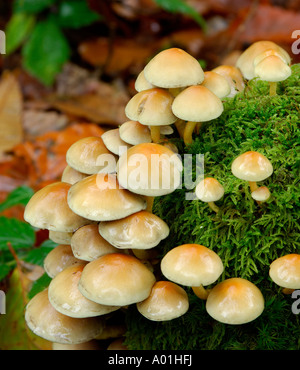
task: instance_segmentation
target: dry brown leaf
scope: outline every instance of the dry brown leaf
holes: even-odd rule
[[[10,72],[6,71],[2,76],[0,84],[0,154],[7,151],[11,150],[14,146],[22,141],[23,137],[22,116],[23,100],[20,88],[16,79]]]

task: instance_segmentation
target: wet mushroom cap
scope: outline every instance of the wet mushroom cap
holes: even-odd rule
[[[300,289],[300,254],[294,254],[290,254],[280,257],[272,262],[270,266],[269,274],[272,280],[278,285],[285,288],[294,289]]]
[[[262,154],[255,151],[249,151],[242,154],[235,159],[232,164],[231,169],[234,176],[240,179],[248,181],[261,181],[267,178],[272,175],[273,171],[273,167],[270,161]]]
[[[119,158],[117,165],[117,176],[121,186],[135,193],[147,196],[159,196],[171,193],[180,185],[181,181],[182,161],[173,151],[162,145],[153,143],[144,143],[132,147]]]
[[[265,81],[272,82],[277,82],[282,81],[288,78],[291,74],[291,68],[279,57],[275,55],[270,55],[259,62],[255,67],[255,72],[256,76]]]
[[[69,166],[82,173],[90,175],[98,173],[104,171],[108,171],[107,166],[100,160],[101,156],[107,157],[108,156],[113,156],[113,154],[108,150],[103,141],[101,137],[85,137],[75,142],[68,150],[66,154],[66,160]],[[109,168],[109,172],[114,172],[115,168]]]
[[[145,300],[141,302],[137,303],[137,308],[140,313],[145,317],[150,320],[155,321],[165,321],[174,319],[183,315],[187,312],[189,307],[189,303],[188,296],[186,292],[183,288],[172,282],[168,281],[157,281],[153,286],[149,297]]]
[[[98,224],[92,224],[90,225],[86,225],[76,230],[71,239],[71,248],[74,256],[82,260],[87,261],[91,261],[98,258],[103,255],[109,253],[115,253],[119,250],[113,246],[99,234],[98,229]]]
[[[201,85],[188,87],[178,94],[174,100],[172,106],[172,110],[175,116],[181,119],[186,121],[197,122],[203,122],[212,120],[218,117],[222,114],[224,108],[221,100],[213,93],[206,87]]]
[[[213,287],[208,296],[206,303],[206,309],[209,315],[218,321],[227,324],[237,325],[247,323],[255,319],[260,316],[264,309],[264,299],[260,290],[251,282],[245,279],[239,278],[230,278],[220,283]]]
[[[73,253],[70,245],[64,245],[62,244],[57,246],[48,253],[44,260],[44,268],[49,277],[54,278],[58,273],[62,271],[66,268],[75,265],[84,264],[84,261],[79,259],[75,257]]]
[[[68,203],[70,208],[76,213],[90,220],[97,221],[109,221],[122,218],[146,208],[146,201],[140,196],[120,187],[116,176],[112,174],[100,174],[96,175],[92,175],[78,182],[71,187],[68,194]]]
[[[169,280],[178,284],[186,286],[198,286],[203,285],[205,286],[214,283],[221,275],[224,269],[223,264],[219,256],[212,250],[202,245],[196,244],[185,244],[172,249],[161,259],[161,270],[164,276]]]
[[[76,318],[81,318],[105,315],[118,309],[118,306],[108,306],[99,304],[88,299],[81,294],[78,288],[78,283],[82,273],[85,263],[80,265],[72,266],[65,269],[55,276],[51,281],[48,288],[48,298],[53,307],[59,312],[65,315]]]
[[[224,194],[224,189],[222,185],[216,179],[209,177],[201,181],[196,187],[195,191],[197,198],[204,202],[214,202],[220,199],[221,199]]]
[[[198,61],[192,56],[183,50],[178,48],[170,48],[160,52],[153,57],[144,68],[144,75],[147,81],[156,86],[167,88],[174,88],[200,84],[204,78],[204,73]]]
[[[271,194],[269,190],[266,186],[262,186],[260,187],[259,187],[255,190],[252,193],[251,191],[251,196],[254,200],[264,202],[268,200],[270,198]]]
[[[150,130],[147,126],[143,125],[137,121],[126,121],[128,122],[124,122],[119,128],[119,131],[121,139],[126,142],[132,145],[137,145],[143,143],[149,143],[153,140],[151,140],[151,135]]]
[[[156,246],[169,235],[169,227],[162,219],[150,212],[146,211],[140,211],[120,220],[104,222],[100,222],[99,227],[99,232],[101,236],[114,246],[121,249],[127,248],[134,249],[149,249]]]
[[[78,287],[82,294],[87,298],[101,304],[106,305],[126,306],[130,304],[139,302],[147,298],[156,279],[152,272],[141,262],[135,257],[126,254],[118,253],[113,254],[108,254],[88,263],[83,270]]]
[[[166,90],[159,88],[153,88],[151,89],[142,91],[138,93],[131,98],[127,104],[125,108],[125,113],[127,117],[131,120],[137,121],[144,125],[154,126],[169,125],[175,122],[177,118],[173,115],[171,107],[174,99],[173,95]]]
[[[104,326],[104,321],[102,317],[76,318],[70,317],[60,313],[53,307],[49,301],[47,288],[34,296],[27,305],[25,311],[25,321],[30,330],[35,334],[49,341],[57,343],[68,344],[76,344],[86,342],[93,339],[102,333]]]
[[[73,212],[70,208],[67,201],[68,192],[72,185],[62,182],[57,182],[48,185],[37,191],[31,198],[25,207],[24,218],[28,223],[37,228],[65,232],[72,232],[81,226],[88,223],[86,219]]]

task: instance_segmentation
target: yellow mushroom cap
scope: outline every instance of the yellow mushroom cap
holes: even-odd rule
[[[114,154],[119,156],[120,155],[129,148],[131,147],[131,145],[121,139],[119,131],[119,128],[115,129],[112,129],[105,132],[101,137],[104,143],[108,150]]]
[[[272,82],[277,82],[282,81],[288,78],[291,74],[291,68],[279,57],[275,55],[270,55],[261,60],[255,67],[254,72],[256,76],[265,81]]]
[[[135,83],[135,90],[138,92],[150,89],[156,87],[150,83],[150,82],[146,80],[144,73],[144,70],[142,70],[138,75],[136,80]]]
[[[143,143],[149,143],[153,140],[151,140],[151,135],[150,130],[147,126],[143,125],[137,121],[127,121],[122,124],[119,128],[119,132],[121,139],[129,144],[134,145],[140,144]]]
[[[62,232],[49,230],[49,239],[58,244],[63,244],[70,245],[71,238],[73,234],[73,232]]]
[[[269,274],[272,280],[278,285],[285,288],[294,289],[300,289],[300,254],[289,254],[278,258],[271,263],[270,267]]]
[[[260,290],[251,282],[245,279],[239,278],[230,278],[220,283],[213,287],[208,296],[206,303],[206,309],[209,315],[218,321],[227,324],[237,325],[247,323],[255,319],[260,316],[264,309],[264,298]]]
[[[25,311],[25,321],[30,330],[37,335],[49,341],[57,343],[68,344],[74,344],[86,342],[93,339],[102,333],[104,326],[104,321],[102,317],[75,318],[64,315],[57,311],[51,304],[48,297],[48,289],[46,289],[34,296],[27,305]]]
[[[72,266],[65,269],[55,276],[51,281],[48,288],[48,298],[53,307],[59,312],[70,317],[79,318],[91,317],[104,315],[117,310],[119,306],[108,306],[99,304],[88,299],[81,294],[78,288],[78,283],[83,271],[85,264],[74,266]]]
[[[218,97],[223,98],[229,95],[231,91],[231,87],[226,78],[222,76],[222,75],[212,71],[205,71],[204,74],[205,78],[201,85],[206,87]]]
[[[175,116],[183,120],[187,121],[198,122],[202,122],[209,121],[218,117],[222,114],[224,108],[221,100],[213,93],[206,87],[201,85],[188,87],[178,94],[174,100],[172,106],[172,110]]]
[[[112,153],[108,150],[103,141],[101,137],[85,137],[75,142],[68,150],[66,154],[66,160],[69,166],[82,173],[92,175],[103,171],[108,172],[115,172],[115,167],[108,168],[106,162],[100,160],[101,156],[107,157],[110,156],[114,157]]]
[[[122,218],[146,208],[146,201],[141,197],[125,189],[120,187],[116,176],[112,174],[94,174],[78,182],[71,187],[68,194],[68,203],[71,209],[76,213],[90,220],[97,221],[109,221]]]
[[[249,46],[245,51],[241,54],[236,63],[236,67],[240,69],[244,77],[249,80],[253,79],[256,75],[254,69],[254,61],[257,56],[267,50],[272,49],[281,54],[288,64],[290,64],[291,59],[289,55],[285,50],[275,43],[271,41],[261,40],[263,41],[258,41]]]
[[[144,125],[154,126],[169,125],[175,122],[177,118],[174,115],[171,108],[174,98],[172,94],[166,90],[159,88],[153,88],[151,89],[142,91],[138,93],[131,98],[127,104],[125,108],[125,113],[127,117],[131,120],[137,121]]]
[[[249,151],[242,154],[235,159],[232,164],[231,169],[233,175],[240,179],[248,181],[261,181],[267,178],[272,175],[273,171],[273,167],[271,163],[265,156],[258,152],[254,151]]]
[[[37,228],[65,232],[72,232],[81,226],[90,222],[86,219],[73,212],[70,208],[67,201],[68,192],[71,186],[72,185],[62,182],[56,182],[51,184],[50,184],[39,190],[31,197],[25,208],[24,215],[24,219],[33,226]]]
[[[121,249],[127,248],[132,249],[149,249],[156,246],[169,235],[169,227],[162,219],[150,212],[146,211],[141,211],[119,220],[103,222],[100,222],[99,227],[99,232],[101,236],[114,246]]]
[[[64,182],[71,184],[71,185],[75,183],[88,176],[87,174],[84,174],[67,165],[64,170],[62,174],[61,181]]]
[[[73,253],[70,245],[61,244],[57,246],[49,252],[44,260],[44,268],[49,277],[53,278],[59,273],[68,267],[80,264],[84,264],[84,261],[79,259],[75,257]]]
[[[260,187],[259,187],[251,193],[251,196],[254,200],[264,202],[268,200],[270,198],[271,194],[269,190],[266,186],[262,186]]]
[[[219,181],[211,177],[208,177],[201,181],[196,187],[195,191],[197,198],[204,202],[214,202],[220,199],[221,199],[224,194],[224,190],[223,186],[219,183]]]
[[[149,296],[152,287],[155,282],[155,277],[151,271],[141,262],[135,257],[126,254],[118,253],[105,255],[87,264],[84,269],[81,276],[78,287],[82,294],[87,298],[95,302],[105,305],[125,306],[130,304],[139,302],[145,299]]]
[[[223,264],[219,256],[212,250],[202,245],[196,244],[183,244],[185,245],[178,246],[170,250],[163,258],[161,262],[161,270],[164,276],[171,281],[186,286],[198,286],[203,285],[205,286],[214,283],[221,275],[224,269]]]
[[[229,96],[233,96],[235,95],[237,91],[243,91],[245,87],[244,79],[242,74],[240,70],[237,67],[229,65],[221,65],[211,70],[211,71],[221,75],[226,79],[231,87],[231,92]]]
[[[140,313],[145,317],[150,320],[155,321],[166,321],[174,319],[179,317],[183,315],[188,311],[189,305],[188,295],[183,288],[172,282],[168,281],[157,281],[153,286],[150,294],[148,298],[141,302],[137,303],[137,308]]]
[[[170,48],[160,52],[152,58],[144,68],[144,74],[147,81],[156,86],[167,88],[174,88],[200,84],[204,78],[204,74],[199,62],[192,56],[183,50],[178,48]]]
[[[182,163],[181,160],[173,151],[162,145],[153,143],[144,143],[132,147],[120,157],[117,166],[117,174],[118,180],[121,186],[135,193],[147,196],[159,196],[171,193],[180,186],[181,182]]]
[[[103,255],[109,253],[115,253],[119,251],[98,233],[98,224],[94,223],[96,224],[86,225],[76,230],[71,239],[71,248],[73,252],[74,256],[82,260],[87,261],[91,261],[98,258]]]

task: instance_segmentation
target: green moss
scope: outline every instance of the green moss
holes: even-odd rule
[[[205,310],[205,303],[196,297],[190,288],[185,287],[190,299],[190,310],[183,316],[169,322],[152,322],[141,316],[133,305],[129,307],[127,315],[128,330],[126,336],[126,344],[132,349],[294,349],[300,349],[300,317],[291,312],[292,301],[291,296],[283,294],[281,288],[275,285],[269,278],[269,264],[278,257],[290,253],[300,253],[298,216],[299,212],[299,133],[298,123],[300,118],[300,65],[294,65],[292,76],[278,85],[277,96],[273,97],[268,96],[268,83],[255,80],[249,81],[245,91],[224,102],[224,113],[217,119],[205,124],[191,146],[185,148],[181,142],[174,138],[180,149],[180,154],[204,154],[205,176],[215,177],[225,188],[224,197],[216,203],[221,209],[217,215],[204,203],[198,200],[185,200],[186,190],[184,186],[173,193],[156,199],[154,206],[154,212],[166,221],[170,227],[170,236],[158,246],[162,256],[173,247],[187,243],[198,243],[213,249],[222,259],[225,269],[219,281],[231,277],[242,277],[251,281],[261,289],[265,299],[265,310],[260,317],[248,324],[234,326],[221,324],[212,319]],[[271,161],[274,171],[272,176],[257,185],[267,185],[272,195],[266,203],[259,205],[251,198],[247,183],[234,177],[230,170],[232,161],[240,154],[250,150],[259,151]]]

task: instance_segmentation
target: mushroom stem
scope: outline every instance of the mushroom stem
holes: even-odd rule
[[[269,86],[270,88],[269,90],[270,96],[274,96],[278,93],[276,91],[277,89],[277,82],[269,82]]]
[[[197,123],[195,122],[188,121],[186,124],[184,131],[184,133],[183,137],[185,145],[191,144],[193,141],[192,136],[195,126],[196,128]]]
[[[213,202],[208,202],[209,207],[215,212],[218,213],[219,211],[219,207]]]
[[[251,193],[256,190],[258,189],[258,187],[255,181],[249,181],[249,185]]]
[[[153,205],[154,201],[154,197],[150,196],[146,196],[147,205],[146,210],[147,211],[152,213]]]
[[[198,135],[202,126],[202,123],[200,122],[199,121],[196,125],[195,129],[195,133]]]
[[[179,87],[176,88],[169,88],[169,92],[175,97],[183,90]]]
[[[207,299],[210,292],[210,290],[208,289],[206,289],[202,286],[204,285],[199,285],[201,286],[193,287],[192,288],[193,291],[197,297],[203,300],[205,300]]]
[[[150,126],[151,134],[151,138],[154,143],[158,143],[160,140],[160,126]]]
[[[174,124],[178,132],[180,137],[183,138],[185,126],[185,121],[184,121],[180,119],[178,119]]]

